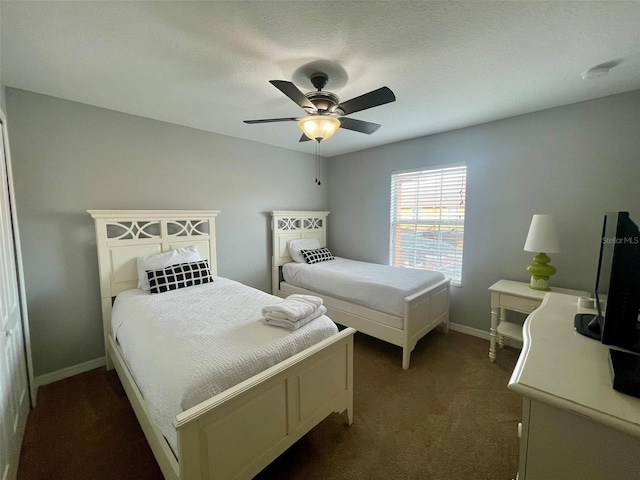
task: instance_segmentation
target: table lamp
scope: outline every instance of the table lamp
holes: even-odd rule
[[[531,276],[529,287],[536,290],[549,291],[549,278],[556,273],[556,268],[549,264],[550,259],[547,253],[560,253],[560,248],[555,221],[552,215],[544,214],[534,214],[531,223],[524,247],[524,251],[539,253],[533,258],[534,262],[526,267]]]

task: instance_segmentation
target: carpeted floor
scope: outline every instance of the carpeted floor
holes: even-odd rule
[[[455,332],[445,333],[434,331],[421,340],[412,355],[411,369],[401,370],[401,349],[361,334],[356,334],[354,364],[354,424],[346,427],[341,416],[331,415],[257,476],[259,480],[309,479],[506,480],[514,478],[518,462],[519,440],[516,433],[521,414],[521,398],[505,389],[519,351],[507,348],[498,351],[496,363],[488,362],[488,341]],[[115,372],[99,369],[39,388],[37,408],[30,413],[21,453],[18,480],[94,480],[163,479]]]

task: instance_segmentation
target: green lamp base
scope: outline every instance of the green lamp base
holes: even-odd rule
[[[526,267],[531,276],[529,287],[536,290],[546,291],[550,291],[549,280],[552,275],[556,273],[556,268],[550,265],[549,266],[550,258],[544,253],[540,253],[533,258],[534,263]]]

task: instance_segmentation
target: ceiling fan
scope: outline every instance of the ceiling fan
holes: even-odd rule
[[[314,139],[319,142],[330,137],[339,127],[366,134],[372,134],[380,128],[380,124],[345,117],[353,113],[395,101],[395,94],[386,86],[362,95],[340,103],[337,95],[331,92],[322,90],[328,82],[328,77],[325,73],[319,72],[310,76],[310,81],[317,90],[304,94],[291,82],[282,80],[271,80],[269,82],[306,111],[307,116],[303,117],[278,118],[254,120],[245,120],[244,123],[251,124],[292,121],[296,121],[304,132],[299,141],[302,142]]]

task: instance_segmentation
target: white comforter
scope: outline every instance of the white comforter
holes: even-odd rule
[[[294,331],[266,325],[260,321],[262,307],[282,301],[276,297],[227,279],[216,277],[213,283],[157,294],[151,294],[138,289],[123,292],[116,298],[112,313],[112,329],[133,376],[144,397],[152,420],[166,437],[172,448],[176,451],[177,437],[172,421],[177,414],[233,386],[336,333],[338,327],[325,315]]]
[[[446,278],[441,272],[395,267],[357,261],[336,257],[336,259],[315,264],[297,263],[288,263],[283,266],[283,277],[286,282],[318,293],[328,295],[396,316],[404,316],[404,298],[439,282]]]

